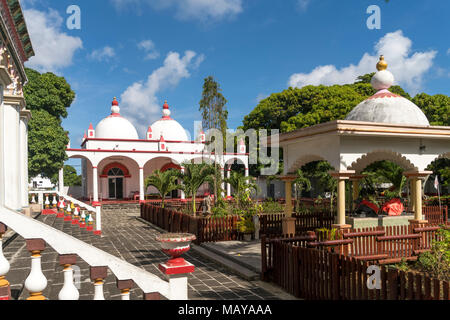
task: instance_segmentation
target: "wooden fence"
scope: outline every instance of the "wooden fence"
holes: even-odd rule
[[[446,206],[423,206],[423,214],[426,221],[427,219],[429,223],[434,224],[445,224],[449,223],[448,216],[448,207]]]
[[[141,218],[169,232],[176,233],[180,233],[178,232],[195,234],[197,238],[196,243],[224,241],[237,240],[238,236],[238,230],[237,228],[238,216],[231,216],[220,218],[215,218],[195,217],[188,215],[169,209],[156,206],[151,203],[146,203],[141,205]]]
[[[324,228],[330,229],[335,220],[336,215],[334,213],[318,211],[319,212],[301,213],[295,213],[291,216],[296,219],[295,227],[296,231],[296,235],[300,235],[308,231],[313,231],[317,229]],[[260,236],[265,235],[274,235],[278,236],[282,234],[282,220],[285,216],[285,214],[269,214],[265,215],[259,215],[260,227]]]
[[[444,300],[450,300],[449,283],[445,281],[440,281],[420,274],[389,269],[385,265],[380,266],[379,289],[369,289],[368,282],[368,272],[369,262],[352,257],[314,248],[305,248],[304,245],[314,240],[312,236],[308,239],[298,238],[270,240],[272,244],[271,252],[272,256],[271,261],[272,268],[268,269],[263,263],[262,270],[262,280],[271,281],[278,285],[291,294],[299,298],[314,300]]]

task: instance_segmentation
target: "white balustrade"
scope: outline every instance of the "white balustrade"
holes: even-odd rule
[[[32,204],[36,204],[36,201],[35,194],[32,194],[32,198],[31,202]]]
[[[74,277],[72,265],[76,265],[76,255],[60,255],[60,265],[64,265],[64,284],[61,290],[58,295],[58,300],[79,300],[79,293],[74,283]]]
[[[118,280],[117,278],[117,286],[121,292],[121,300],[130,300],[130,291],[134,284],[133,280]]]
[[[26,300],[46,300],[42,293],[47,286],[47,280],[45,276],[42,271],[41,264],[41,253],[45,248],[45,241],[41,239],[33,239],[29,240],[26,240],[27,244],[27,248],[32,254],[31,271],[25,282],[25,287],[30,293],[30,297]]]
[[[10,264],[6,258],[4,257],[2,245],[2,238],[7,229],[5,225],[0,223],[0,288],[5,287],[9,287],[9,283],[6,279],[5,275],[9,272],[10,268]]]
[[[48,209],[50,206],[49,196],[47,193],[45,196],[45,201],[44,203],[46,208]]]
[[[90,276],[92,281],[93,279],[95,288],[94,296],[94,300],[105,300],[103,291],[104,279],[106,279],[107,275],[107,267],[91,267],[90,270]]]

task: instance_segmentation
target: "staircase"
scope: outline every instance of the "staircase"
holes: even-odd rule
[[[143,299],[148,300],[161,299],[187,299],[187,274],[185,282],[179,281],[181,274],[176,277],[168,276],[166,281],[111,254],[100,249],[107,249],[107,245],[102,245],[102,238],[90,232],[53,215],[40,215],[36,220],[5,208],[0,208],[0,243],[7,226],[14,230],[18,235],[12,242],[10,238],[5,243],[4,255],[0,249],[0,299],[8,298],[21,300],[25,299],[40,300],[44,299],[77,300],[98,300],[109,299],[116,300]],[[9,286],[5,286],[5,279],[9,282]]]

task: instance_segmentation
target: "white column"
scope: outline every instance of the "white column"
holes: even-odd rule
[[[5,206],[13,210],[22,211],[21,192],[20,156],[19,158],[20,152],[19,130],[20,126],[19,107],[18,105],[13,105],[3,104],[1,108],[3,109],[3,122],[2,126],[4,131],[1,133],[4,138],[3,145],[4,149],[3,152],[4,168],[3,166],[5,190],[4,191],[4,200]]]
[[[225,177],[225,167],[221,167],[220,170],[221,168],[221,179],[222,177],[221,189],[224,190],[225,188],[225,182],[223,181]],[[222,198],[226,197],[225,196],[225,192],[223,190],[221,194]]]
[[[181,199],[184,200],[185,200],[185,192],[181,190]],[[183,166],[181,169],[181,173],[184,174],[185,170]]]
[[[61,195],[64,195],[64,172],[62,167],[59,171],[59,180],[58,184],[59,192]]]
[[[144,201],[145,200],[144,185],[144,169],[145,168],[141,167],[139,169],[139,182],[140,190],[139,188],[140,196],[140,201]]]
[[[246,167],[245,170],[245,177],[249,177],[249,168]]]
[[[29,207],[28,182],[28,128],[27,130],[28,124],[28,117],[21,117],[20,120],[20,162],[21,184],[21,203],[23,208]]]
[[[169,278],[169,288],[170,300],[188,300],[188,279],[186,274],[181,274],[177,275],[170,275]]]
[[[226,184],[227,193],[227,197],[231,197],[231,184],[229,183]],[[231,176],[231,166],[228,166],[227,171],[227,178],[229,179]]]
[[[93,202],[98,202],[98,170],[96,166],[94,166],[93,169]]]
[[[64,268],[64,284],[61,290],[58,295],[58,300],[78,300],[79,298],[79,294],[78,290],[74,284],[73,270],[71,265],[65,265]]]
[[[101,207],[99,206],[97,206],[95,207],[96,211],[96,223],[95,221],[96,227],[96,232],[97,234],[101,234],[101,229],[102,231],[101,224]]]

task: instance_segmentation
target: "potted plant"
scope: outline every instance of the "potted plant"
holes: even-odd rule
[[[253,233],[254,233],[255,229],[255,227],[251,216],[249,216],[247,217],[241,218],[237,225],[240,233],[243,234],[244,240],[245,241],[251,241]]]

